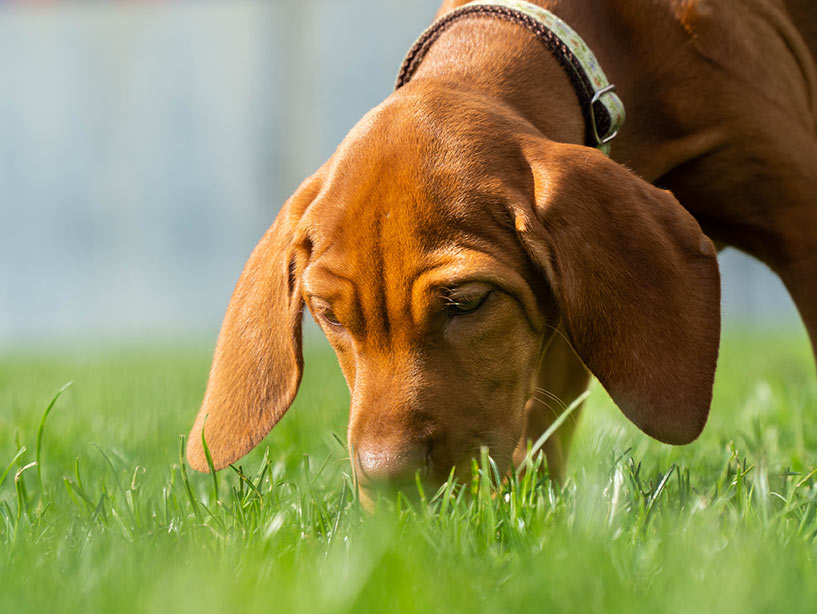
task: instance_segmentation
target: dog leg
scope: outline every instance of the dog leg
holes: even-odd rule
[[[817,140],[812,140],[806,145],[801,145],[794,150],[800,155],[789,165],[791,176],[782,193],[782,199],[789,205],[781,209],[772,226],[775,230],[773,244],[778,247],[767,263],[779,276],[787,288],[800,314],[811,341],[813,351],[817,360]]]
[[[719,243],[732,246],[754,257],[768,266],[781,278],[797,307],[802,318],[817,357],[817,138],[791,121],[782,121],[768,124],[776,127],[774,132],[765,134],[754,143],[745,140],[741,151],[726,149],[688,165],[683,176],[670,174],[661,180],[661,184],[672,190],[683,204],[689,203],[705,230]]]
[[[590,374],[576,355],[566,339],[564,332],[561,327],[543,355],[536,377],[533,395],[526,405],[526,430],[514,455],[515,464],[520,464],[524,458],[529,441],[535,442],[567,408],[574,400],[586,390],[590,380]],[[569,449],[581,409],[579,406],[542,448],[546,456],[550,475],[559,482],[563,481]]]
[[[817,361],[817,237],[814,237],[810,256],[802,260],[788,263],[782,267],[778,272],[797,307],[809,335],[814,353]],[[817,214],[811,227],[817,230]]]

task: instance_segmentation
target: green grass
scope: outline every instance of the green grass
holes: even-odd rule
[[[97,352],[81,359],[69,354],[1,356],[0,371],[0,612],[196,612],[261,610],[275,612],[577,611],[582,612],[811,611],[817,601],[817,478],[817,381],[808,344],[802,335],[762,336],[731,332],[724,342],[711,419],[703,436],[693,445],[675,449],[649,440],[621,416],[597,384],[583,414],[564,487],[528,476],[498,485],[486,458],[475,469],[473,481],[458,490],[427,494],[421,503],[381,501],[373,518],[359,511],[343,446],[348,396],[333,355],[322,345],[307,347],[307,370],[298,400],[281,424],[237,469],[220,473],[218,481],[189,471],[180,459],[180,436],[188,431],[203,392],[210,358],[207,350]],[[60,387],[74,382],[56,401],[43,426],[42,418]]]

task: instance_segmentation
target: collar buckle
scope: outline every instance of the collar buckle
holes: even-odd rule
[[[603,136],[599,135],[596,119],[595,105],[600,102],[602,97],[607,94],[614,93],[616,88],[614,84],[610,84],[596,91],[595,91],[590,103],[590,114],[593,136],[598,146],[608,145],[618,134],[619,130],[617,127],[611,134]],[[616,127],[611,124],[611,128]]]

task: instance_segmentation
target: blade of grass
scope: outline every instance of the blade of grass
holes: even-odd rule
[[[37,466],[37,472],[40,495],[41,499],[43,495],[42,465],[41,460],[42,441],[45,423],[56,402],[60,397],[74,382],[70,380],[57,390],[43,414],[37,432],[35,459]]]
[[[35,461],[24,466],[17,471],[15,477],[15,483],[17,495],[17,501],[18,505],[17,514],[17,518],[18,528],[23,513],[23,509],[27,509],[27,505],[23,480],[23,475],[27,470],[37,466]]]
[[[18,451],[12,459],[2,475],[0,475],[0,487],[3,483],[8,474],[11,469],[27,450],[27,448],[23,445]]]
[[[344,480],[342,487],[338,509],[331,531],[328,537],[328,546],[332,544],[333,540],[337,533],[341,517],[344,511],[347,493],[347,485]],[[327,547],[327,556],[330,550]]]
[[[201,439],[208,467],[213,483],[213,487],[214,503],[217,505],[219,501],[219,490],[218,475],[217,475],[209,448],[206,442],[205,433],[205,428],[209,414],[205,416],[205,417],[201,432]]]
[[[440,512],[440,516],[444,516],[446,513],[450,504],[451,495],[456,484],[455,477],[454,478],[456,467],[452,467],[449,473],[448,478],[444,486],[444,490],[442,495]]]
[[[79,485],[73,483],[71,479],[67,476],[63,478],[63,482],[70,497],[74,502],[77,505],[81,507],[80,500],[88,506],[86,512],[91,513],[94,508],[94,504],[91,500]],[[76,496],[80,497],[78,500]]]
[[[660,496],[669,480],[676,468],[676,464],[672,464],[668,472],[663,477],[658,485],[650,497],[645,514],[644,523],[646,525],[654,508],[656,502]]]
[[[179,459],[182,481],[184,485],[191,507],[198,522],[202,521],[201,513],[199,509],[199,504],[194,495],[192,489],[187,472],[184,456],[185,442],[185,435],[179,435]]]
[[[556,431],[568,418],[590,395],[590,391],[588,390],[574,400],[564,411],[536,441],[526,455],[525,461],[528,462],[528,457],[532,458],[540,451],[542,447]]]
[[[115,480],[117,486],[117,490],[121,493],[125,508],[128,512],[131,521],[134,526],[136,525],[136,519],[133,511],[128,504],[128,498],[126,490],[122,485],[121,481],[114,465],[111,459],[99,445],[94,443],[92,444],[101,455],[108,465]],[[113,500],[110,496],[112,511],[113,513]]]

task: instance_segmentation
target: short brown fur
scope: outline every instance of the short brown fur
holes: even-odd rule
[[[217,469],[242,457],[275,425],[294,399],[301,373],[300,312],[306,303],[334,347],[351,392],[349,443],[366,498],[375,484],[409,481],[419,469],[430,482],[441,482],[455,465],[460,475],[483,444],[506,469],[586,387],[592,372],[630,419],[650,436],[678,445],[694,440],[706,424],[720,336],[720,286],[714,242],[752,253],[779,274],[797,304],[813,343],[817,343],[817,82],[813,53],[817,45],[817,8],[801,0],[605,0],[539,1],[570,24],[594,51],[627,108],[628,117],[609,158],[586,146],[582,116],[570,82],[557,62],[530,33],[512,24],[473,16],[454,25],[433,45],[412,81],[363,118],[328,162],[295,193],[252,255],[233,295],[219,340],[205,398],[191,435],[187,458],[195,469],[207,470],[201,440],[203,429]],[[574,423],[567,423],[545,449],[552,473],[562,475]],[[446,1],[440,13],[466,3]]]

